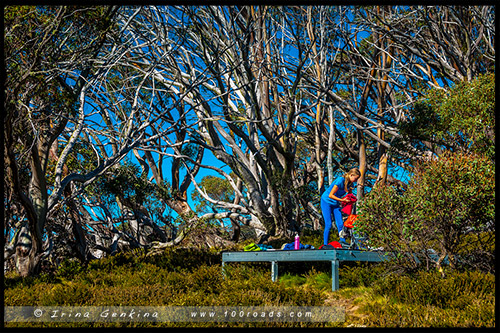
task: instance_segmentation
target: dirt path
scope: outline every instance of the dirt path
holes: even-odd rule
[[[355,299],[360,295],[354,295],[351,297],[345,297],[337,293],[333,292],[329,292],[328,296],[325,300],[324,305],[327,306],[345,307],[345,321],[346,327],[366,327],[366,325],[362,324],[366,321],[364,319],[368,317],[368,315],[360,312],[360,306],[355,304]]]

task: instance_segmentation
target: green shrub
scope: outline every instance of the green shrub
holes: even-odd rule
[[[220,265],[214,266],[203,265],[198,267],[198,269],[192,272],[186,276],[185,282],[188,288],[193,291],[197,292],[208,293],[220,293],[223,281],[223,277]]]
[[[495,73],[486,73],[477,77],[471,81],[459,82],[449,89],[433,89],[427,92],[423,98],[411,108],[407,120],[399,124],[403,142],[413,142],[418,148],[424,146],[424,142],[431,143],[436,147],[458,151],[477,153],[486,157],[493,161],[495,156]]]
[[[343,264],[339,270],[339,284],[340,288],[351,287],[351,288],[363,286],[370,286],[380,280],[384,272],[387,268],[385,264],[379,263],[374,263],[352,262],[354,263]]]
[[[65,283],[57,284],[48,291],[41,300],[41,304],[40,302],[39,305],[50,306],[67,306],[85,304],[90,297],[89,289],[88,286],[70,281]]]
[[[392,328],[395,327],[417,327],[421,328],[426,327],[451,327],[455,328],[466,327],[495,327],[495,306],[490,304],[485,305],[481,304],[472,304],[464,309],[442,309],[433,305],[405,304],[382,302],[370,302],[362,307],[368,315],[363,321],[367,326]]]
[[[284,286],[289,287],[295,287],[303,285],[306,281],[306,277],[294,274],[286,273],[279,277],[279,282],[283,284]]]
[[[200,265],[214,265],[221,264],[221,258],[219,252],[212,252],[208,250],[204,250],[189,248],[167,248],[162,254],[151,256],[146,256],[140,260],[151,263],[161,268],[172,270],[188,269],[189,270],[197,269]]]
[[[326,291],[331,290],[332,286],[332,279],[331,274],[330,274],[326,272],[318,272],[314,269],[311,269],[305,276],[305,285],[317,290]]]
[[[339,269],[341,292],[331,292],[330,264],[318,270],[316,266],[310,266],[299,274],[287,272],[280,274],[279,282],[271,282],[269,263],[226,264],[223,276],[221,265],[200,264],[196,267],[189,265],[185,269],[177,259],[160,257],[165,256],[174,256],[179,252],[169,251],[159,256],[157,261],[144,259],[133,254],[114,259],[108,258],[85,268],[69,265],[79,272],[72,276],[68,275],[69,268],[52,276],[21,279],[15,276],[8,276],[5,282],[4,306],[18,305],[113,306],[123,305],[150,306],[281,306],[285,305],[306,306],[322,306],[326,304],[343,304],[339,298],[333,303],[325,303],[326,298],[345,296],[352,299],[362,293],[354,302],[361,312],[358,323],[368,326],[406,327],[417,326],[490,326],[494,321],[495,291],[494,276],[477,271],[469,272],[449,271],[447,279],[442,279],[438,273],[425,271],[402,275],[384,273],[387,268],[383,263],[343,263]],[[167,327],[184,326],[179,323],[163,323],[155,324],[141,323],[127,324],[81,323],[74,325],[84,327],[143,327],[160,326]],[[72,324],[56,323],[46,323],[50,327],[70,327]],[[195,324],[186,323],[190,326],[217,326],[217,323]],[[37,324],[9,324],[9,326],[19,326],[42,327]],[[266,326],[256,323],[242,326],[258,327]],[[292,327],[289,322],[275,327]],[[240,325],[227,324],[228,328]],[[205,258],[210,258],[211,254],[207,254]]]
[[[410,304],[416,304],[437,306],[441,308],[462,309],[473,303],[477,300],[489,300],[493,301],[495,293],[495,278],[492,274],[477,272],[451,272],[444,280],[438,272],[428,272],[420,271],[410,275],[404,275],[392,274],[381,280],[375,285],[375,291],[380,294],[388,296],[398,302]]]
[[[120,252],[112,256],[101,259],[96,259],[89,262],[87,266],[89,270],[98,270],[104,272],[110,272],[114,271],[118,267],[133,267],[137,262],[137,260],[133,254],[124,252]]]
[[[19,283],[15,286],[8,288],[4,289],[4,305],[9,306],[21,306],[42,304],[42,302],[45,296],[54,285],[52,284],[41,282],[36,283],[32,283],[28,284]]]
[[[491,256],[469,256],[470,249],[476,247],[484,253],[489,250],[483,245],[491,241],[491,234],[483,232],[495,219],[495,174],[493,162],[486,157],[456,153],[454,154],[444,154],[437,160],[429,161],[418,166],[405,192],[401,193],[391,186],[378,186],[367,195],[360,209],[360,216],[355,227],[362,233],[367,235],[372,246],[376,247],[381,246],[388,250],[402,254],[412,252],[423,256],[431,247],[440,254],[449,256],[455,266],[470,265],[494,269],[491,265]],[[412,256],[402,256],[402,260],[397,261],[398,265],[414,269],[418,264],[410,260]],[[439,266],[438,257],[427,256],[429,260]],[[484,260],[488,261],[481,265]]]

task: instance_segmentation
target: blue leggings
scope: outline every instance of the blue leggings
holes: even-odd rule
[[[321,208],[323,217],[325,222],[324,237],[324,245],[328,244],[329,237],[330,231],[332,227],[332,215],[334,216],[335,222],[338,232],[340,232],[343,228],[343,222],[341,209],[340,205],[333,205],[329,203],[322,199],[321,200]],[[341,241],[345,242],[345,238],[340,238],[340,242]]]

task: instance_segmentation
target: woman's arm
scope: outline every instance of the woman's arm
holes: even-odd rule
[[[338,190],[338,186],[336,185],[334,185],[331,192],[330,191],[329,198],[336,200],[340,202],[348,202],[351,201],[347,198],[338,198],[335,194],[337,191]]]

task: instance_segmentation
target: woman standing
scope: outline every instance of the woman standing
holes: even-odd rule
[[[342,208],[342,202],[349,203],[351,199],[347,198],[341,198],[347,193],[352,193],[353,185],[361,175],[359,169],[353,168],[343,176],[338,177],[327,189],[321,196],[321,209],[325,223],[324,236],[324,245],[328,244],[329,236],[332,225],[332,214],[335,221],[341,242],[345,242],[345,238],[340,237],[340,233],[343,228],[343,223],[341,210]]]

